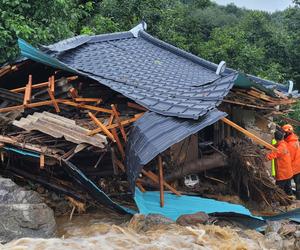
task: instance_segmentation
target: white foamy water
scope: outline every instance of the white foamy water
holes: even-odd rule
[[[96,213],[98,214],[81,215],[75,216],[71,222],[66,217],[58,219],[58,231],[57,238],[45,239],[23,238],[8,243],[0,248],[4,250],[8,249],[17,250],[60,250],[93,249],[98,250],[103,249],[107,250],[112,249],[138,249],[142,250],[146,249],[153,250],[168,249],[220,249],[224,250],[228,249],[265,249],[263,243],[263,236],[254,231],[250,231],[238,232],[226,227],[222,228],[218,226],[210,225],[201,225],[194,227],[183,227],[175,224],[169,225],[159,225],[144,229],[141,221],[134,220],[130,221],[130,218],[108,213]]]

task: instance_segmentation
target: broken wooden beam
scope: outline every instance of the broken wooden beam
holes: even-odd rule
[[[25,92],[24,97],[23,105],[25,105],[29,103],[30,103],[31,99],[32,85],[32,75],[29,75],[28,80],[28,82],[25,88]]]
[[[127,141],[127,137],[126,133],[122,124],[119,116],[115,106],[114,104],[111,105],[113,112],[114,116],[119,126],[119,128],[121,132],[123,138],[125,142]]]
[[[140,118],[144,113],[136,114],[134,118],[127,119],[129,120],[125,120],[121,122],[122,126],[125,126],[133,122],[134,122]],[[102,131],[102,129],[101,128],[97,128],[93,130],[92,129],[89,133],[88,131],[88,135],[90,135],[90,136],[98,133]],[[112,124],[105,127],[108,129],[116,128],[120,125],[116,124]],[[0,111],[1,113],[1,108]]]
[[[224,117],[221,120],[228,125],[231,126],[241,132],[245,135],[250,138],[257,143],[264,146],[265,147],[273,151],[277,151],[277,149],[275,147],[268,143],[263,140],[245,129],[235,123]]]
[[[90,117],[99,128],[101,128],[102,131],[114,142],[116,141],[114,137],[111,132],[107,129],[105,125],[100,121],[90,112],[88,114]]]
[[[122,145],[116,130],[116,128],[112,128],[114,129],[111,129],[112,134],[114,137],[119,151],[121,155],[123,160],[125,159],[125,152]]]
[[[47,90],[50,98],[55,109],[58,114],[60,111],[60,109],[55,98],[53,93],[50,89],[49,87]]]

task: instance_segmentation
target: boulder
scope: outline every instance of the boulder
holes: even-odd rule
[[[200,224],[204,224],[208,222],[210,217],[206,213],[202,212],[198,212],[193,214],[189,214],[181,215],[176,221],[176,223],[182,226],[195,225]]]
[[[44,203],[38,193],[32,191],[28,191],[20,187],[12,181],[12,180],[0,177],[0,243],[5,243],[14,239],[25,237],[30,237],[35,238],[40,237],[45,238],[52,237],[55,235],[56,225],[53,211]]]
[[[128,226],[133,229],[137,231],[143,231],[154,230],[158,228],[158,227],[172,225],[170,224],[175,224],[175,222],[168,218],[162,215],[158,214],[150,214],[146,215],[140,214],[135,214],[130,221]]]

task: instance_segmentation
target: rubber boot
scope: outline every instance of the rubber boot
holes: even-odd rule
[[[300,191],[296,191],[296,199],[299,200],[300,200]]]

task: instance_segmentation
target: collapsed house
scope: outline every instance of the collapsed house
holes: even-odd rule
[[[130,209],[116,203],[113,199],[129,193],[134,194],[137,187],[143,192],[160,189],[160,206],[164,207],[164,188],[179,196],[185,193],[204,196],[232,192],[239,195],[245,201],[249,200],[270,205],[277,202],[286,206],[290,201],[283,191],[275,186],[268,168],[263,159],[263,148],[252,143],[257,143],[271,150],[276,150],[270,144],[275,126],[272,117],[284,117],[299,94],[285,86],[226,68],[224,64],[216,65],[159,40],[145,32],[145,22],[126,32],[89,36],[79,36],[37,49],[19,38],[19,46],[23,58],[12,64],[4,65],[0,70],[0,105],[2,174],[20,177],[39,183],[50,189],[85,203],[101,203],[121,213],[131,213]]]

